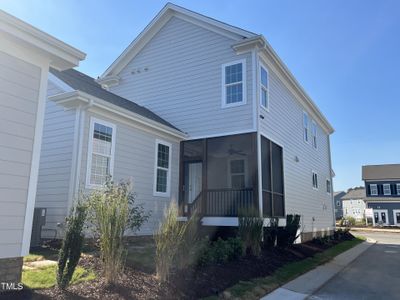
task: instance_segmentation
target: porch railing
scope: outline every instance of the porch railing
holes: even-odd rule
[[[205,216],[216,216],[229,217],[238,216],[239,211],[243,208],[247,208],[255,205],[254,198],[254,192],[252,188],[247,188],[243,189],[209,189],[200,193],[198,197],[189,205],[189,214],[193,213],[196,210],[200,215]]]

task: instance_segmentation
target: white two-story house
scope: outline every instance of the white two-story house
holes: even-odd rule
[[[254,206],[264,218],[266,227],[271,217],[279,217],[283,226],[286,214],[298,214],[302,215],[303,240],[318,234],[331,232],[334,227],[330,148],[329,138],[333,128],[276,54],[263,36],[215,20],[172,4],[167,4],[142,32],[101,76],[96,80],[76,71],[54,72],[50,78],[37,202],[37,207],[48,207],[48,228],[54,228],[63,221],[74,200],[81,189],[91,189],[101,186],[108,174],[116,180],[132,178],[137,198],[153,214],[140,233],[151,234],[162,219],[163,210],[172,199],[178,201],[182,216],[188,216],[196,207],[201,215],[203,226],[237,226],[240,207]]]

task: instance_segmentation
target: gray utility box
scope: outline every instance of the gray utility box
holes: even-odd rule
[[[46,215],[47,211],[46,208],[35,208],[34,211],[33,221],[32,228],[31,242],[30,247],[39,247],[41,244],[41,235],[42,227],[45,225],[46,221]]]

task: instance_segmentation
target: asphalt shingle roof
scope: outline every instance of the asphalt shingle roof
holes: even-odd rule
[[[342,200],[357,199],[363,199],[366,197],[365,188],[363,187],[358,187],[360,188],[349,189],[346,194],[342,197],[341,198]]]
[[[123,108],[127,110],[138,114],[151,120],[167,126],[176,130],[180,130],[167,121],[162,118],[150,110],[134,102],[119,96],[102,88],[101,85],[96,82],[95,79],[85,74],[74,69],[65,70],[61,72],[51,68],[50,72],[61,80],[67,84],[72,88],[86,93],[110,103]]]

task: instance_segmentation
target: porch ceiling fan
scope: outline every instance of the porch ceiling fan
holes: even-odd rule
[[[242,150],[238,149],[234,149],[232,144],[231,144],[229,149],[227,151],[229,155],[237,155],[246,156],[246,152],[245,154]]]

